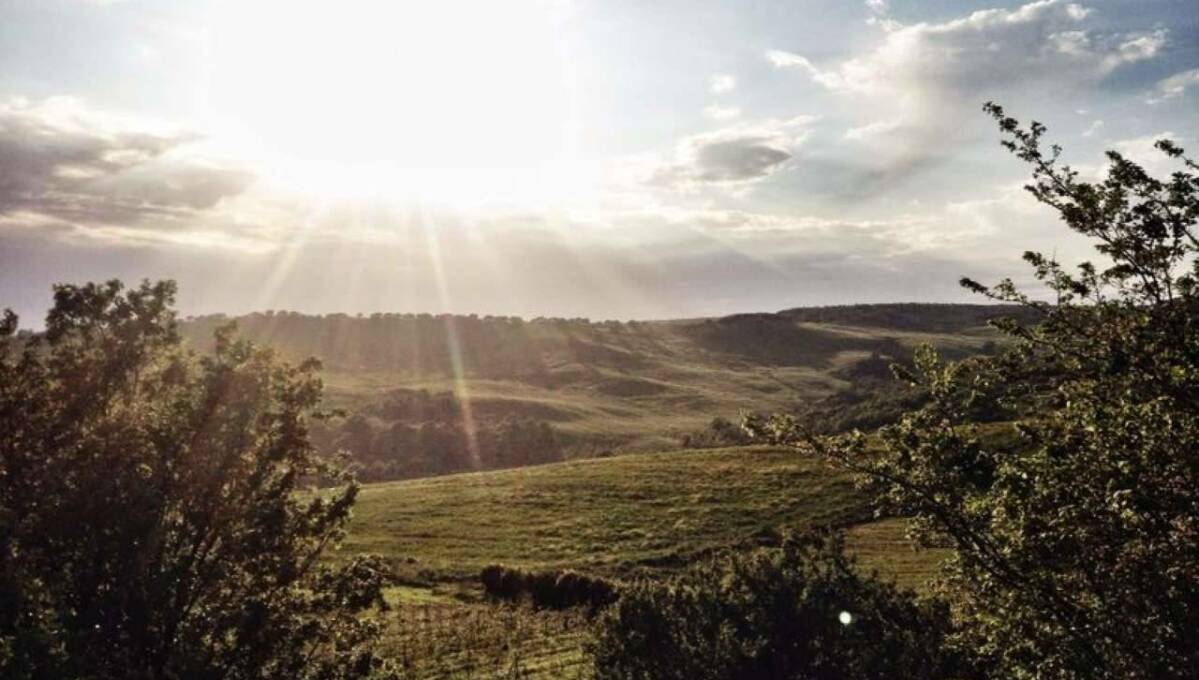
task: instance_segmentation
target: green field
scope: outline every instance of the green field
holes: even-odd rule
[[[951,358],[987,351],[997,336],[984,321],[1005,312],[1001,308],[963,305],[867,305],[739,315],[717,319],[619,323],[569,319],[517,319],[418,315],[310,316],[282,313],[239,318],[244,335],[275,347],[288,359],[316,355],[324,361],[328,404],[366,420],[371,438],[355,450],[335,419],[326,441],[381,460],[421,453],[420,438],[390,439],[392,428],[418,429],[436,414],[388,405],[389,395],[415,390],[452,394],[460,409],[449,418],[460,431],[514,417],[549,424],[567,462],[496,470],[476,455],[471,472],[365,485],[347,536],[333,560],[365,553],[382,555],[393,565],[401,583],[389,591],[387,650],[415,677],[587,677],[584,651],[589,623],[578,613],[542,612],[485,601],[478,583],[479,570],[494,562],[527,570],[574,570],[611,579],[663,578],[712,555],[776,542],[781,529],[820,525],[842,528],[862,570],[875,570],[908,588],[923,588],[944,553],[912,550],[901,519],[874,520],[873,509],[845,475],[794,451],[759,447],[677,450],[685,437],[701,432],[716,415],[735,422],[741,412],[800,412],[843,428],[860,416],[893,416],[898,402],[888,401],[889,363],[907,360],[916,346],[929,343]],[[219,318],[190,321],[185,330],[198,348]]]
[[[361,493],[344,551],[375,553],[404,560],[415,558],[415,565],[444,579],[472,577],[486,564],[497,562],[527,568],[569,568],[612,576],[629,576],[649,569],[678,566],[713,548],[750,543],[773,528],[814,524],[850,525],[867,519],[871,512],[846,478],[794,452],[776,449],[746,448],[630,455],[412,481],[368,485]]]
[[[576,615],[533,612],[524,608],[501,607],[483,602],[474,579],[482,566],[495,562],[532,569],[572,569],[615,578],[662,577],[712,553],[769,542],[778,528],[829,525],[848,528],[850,549],[861,555],[862,565],[916,588],[935,570],[939,554],[913,551],[904,538],[902,520],[872,521],[870,507],[845,476],[792,450],[747,448],[639,454],[365,486],[340,556],[372,552],[392,559],[407,584],[391,591],[396,605],[387,645],[419,677],[501,677],[515,665],[532,677],[571,677],[586,670],[582,654],[588,624]]]

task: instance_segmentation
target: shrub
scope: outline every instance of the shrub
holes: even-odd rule
[[[558,588],[559,576],[553,572],[540,572],[530,574],[526,582],[531,601],[535,607],[543,609],[560,609],[564,608],[561,590]]]
[[[588,576],[571,571],[553,571],[529,572],[500,565],[489,565],[480,572],[480,580],[487,594],[497,599],[515,602],[527,598],[535,608],[559,610],[582,607],[594,612],[613,603],[618,598],[618,590],[613,584],[601,578]]]
[[[480,572],[480,580],[487,595],[497,599],[514,602],[524,598],[529,591],[531,575],[523,570],[493,564],[486,567]]]
[[[502,565],[493,564],[484,567],[481,571],[480,576],[480,581],[486,593],[491,596],[499,598],[500,596],[502,580],[505,569]]]
[[[528,582],[528,578],[526,573],[517,569],[505,569],[501,575],[499,587],[497,594],[499,598],[514,601],[518,600],[527,592]]]
[[[583,606],[592,611],[597,611],[606,607],[614,602],[618,596],[617,588],[610,582],[604,579],[568,571],[558,575],[556,586],[558,593],[559,608],[566,608]]]
[[[705,428],[696,432],[684,433],[680,438],[680,445],[684,448],[715,448],[744,445],[750,443],[750,437],[740,426],[722,417],[718,416],[713,418]]]
[[[860,576],[844,553],[840,538],[824,534],[788,535],[780,546],[700,564],[670,582],[641,581],[625,588],[619,600],[600,615],[590,652],[598,679],[605,680],[702,680],[839,678],[901,678],[922,679],[962,677],[968,670],[959,658],[944,652],[948,617],[942,607],[918,603],[909,595],[873,577]]]

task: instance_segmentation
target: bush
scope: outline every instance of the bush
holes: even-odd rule
[[[554,608],[562,609],[582,606],[591,611],[598,611],[615,602],[618,597],[618,590],[612,583],[604,579],[567,571],[560,574],[556,577]]]
[[[487,595],[497,599],[516,602],[521,599],[526,593],[528,589],[528,576],[524,571],[499,565],[488,565],[480,572],[480,580]]]
[[[718,416],[713,418],[705,428],[696,432],[684,433],[680,438],[680,443],[683,448],[716,448],[745,445],[750,443],[750,437],[740,426],[722,417]]]
[[[558,586],[560,577],[554,572],[531,573],[526,580],[527,590],[533,605],[540,609],[563,609],[563,599]]]
[[[945,653],[948,615],[943,607],[921,604],[886,582],[856,574],[837,536],[814,534],[786,536],[780,547],[763,549],[699,565],[668,583],[644,581],[626,587],[618,601],[600,616],[590,654],[594,660],[596,677],[602,680],[702,680],[839,678],[901,678],[922,679],[963,677],[968,671],[959,658]]]
[[[514,602],[527,598],[535,608],[560,610],[584,606],[593,613],[615,602],[618,596],[618,590],[613,584],[601,578],[588,576],[571,571],[558,571],[528,572],[499,565],[489,565],[480,572],[480,580],[486,593],[493,598]]]
[[[511,569],[503,572],[501,576],[499,588],[497,595],[503,599],[516,600],[520,598],[527,590],[527,578],[525,573],[519,570]]]
[[[502,579],[505,568],[500,565],[493,564],[485,567],[481,570],[480,577],[480,581],[486,593],[491,596],[496,597],[500,597]]]

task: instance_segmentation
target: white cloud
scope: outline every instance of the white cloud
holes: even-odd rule
[[[798,68],[813,74],[819,71],[806,57],[782,50],[768,50],[765,54],[765,58],[777,68]]]
[[[1083,137],[1092,137],[1102,129],[1105,124],[1103,120],[1094,120],[1082,134]]]
[[[1160,140],[1166,140],[1177,141],[1178,137],[1174,132],[1166,130],[1158,133],[1135,138],[1120,140],[1111,145],[1113,149],[1117,151],[1128,159],[1142,166],[1150,174],[1164,179],[1173,172],[1180,169],[1178,161],[1169,157],[1164,153],[1156,148],[1155,144]]]
[[[860,141],[893,132],[901,127],[901,122],[897,120],[886,120],[882,121],[877,121],[863,126],[852,128],[846,131],[844,137],[849,140]]]
[[[0,183],[0,215],[36,215],[84,228],[118,225],[125,229],[144,225],[168,231],[246,190],[255,177],[239,165],[204,156],[195,150],[199,137],[190,132],[169,130],[141,121],[109,115],[88,109],[80,101],[69,98],[52,98],[36,103],[17,98],[0,103]]]
[[[741,113],[741,109],[737,107],[726,107],[715,105],[705,107],[704,111],[705,115],[714,120],[721,121],[731,120],[740,117]]]
[[[1175,74],[1162,80],[1157,83],[1157,89],[1163,99],[1181,96],[1191,87],[1199,84],[1199,69],[1193,69]]]
[[[1080,5],[1059,0],[1037,0],[1014,10],[996,9],[984,10],[942,23],[920,23],[896,28],[888,33],[882,45],[870,53],[824,69],[801,55],[779,50],[768,51],[765,58],[777,67],[798,69],[829,89],[875,95],[908,95],[932,91],[985,91],[995,86],[1046,78],[1065,81],[1075,79],[1098,80],[1120,66],[1155,57],[1167,43],[1167,30],[1103,38],[1078,26],[1091,12]]]
[[[842,89],[846,86],[840,75],[835,71],[828,71],[818,68],[807,58],[791,52],[776,49],[765,52],[765,58],[775,67],[781,69],[796,69],[804,72],[817,82],[831,89]]]
[[[902,28],[902,24],[890,17],[890,8],[888,0],[866,0],[865,5],[870,16],[867,20],[867,24],[877,26],[886,31],[893,31]]]
[[[736,88],[736,80],[734,76],[726,74],[718,74],[712,76],[709,81],[709,91],[713,94],[721,94],[729,92]]]
[[[1167,43],[1167,29],[1159,29],[1149,33],[1135,34],[1126,37],[1115,50],[1105,56],[1102,62],[1102,68],[1109,72],[1123,65],[1154,58]]]
[[[1058,53],[1075,57],[1085,57],[1092,48],[1090,38],[1087,32],[1079,30],[1055,32],[1049,36],[1050,44]]]
[[[841,185],[873,188],[876,178],[909,182],[914,174],[926,172],[962,157],[959,152],[984,134],[985,118],[978,111],[983,101],[999,101],[1015,111],[1044,102],[1078,98],[1099,87],[1101,82],[1122,66],[1160,56],[1168,38],[1165,29],[1140,34],[1093,30],[1086,22],[1092,13],[1086,7],[1063,0],[1037,0],[1013,9],[987,9],[944,21],[909,24],[888,32],[875,48],[835,63],[815,63],[804,55],[782,50],[769,50],[764,57],[777,68],[795,71],[833,93],[852,98],[854,106],[870,111],[876,122],[847,130],[844,139],[872,142],[872,156],[843,163],[831,152],[828,163],[834,172],[842,167]],[[858,170],[843,171],[856,163]]]
[[[980,191],[978,197],[946,203],[941,218],[944,232],[952,235],[947,250],[963,255],[967,253],[1010,253],[1014,263],[1017,248],[1055,253],[1064,262],[1077,262],[1093,256],[1093,250],[1086,238],[1060,227],[1055,211],[1032,198],[1021,182],[999,185],[988,191]]]

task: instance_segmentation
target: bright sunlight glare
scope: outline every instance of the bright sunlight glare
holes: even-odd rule
[[[578,104],[571,57],[566,4],[552,0],[401,2],[346,0],[337,3],[272,0],[230,0],[216,4],[210,23],[207,100],[212,125],[273,165],[275,177],[294,188],[317,196],[383,196],[418,199],[460,205],[492,199],[550,201],[576,191],[580,172],[577,155]]]

